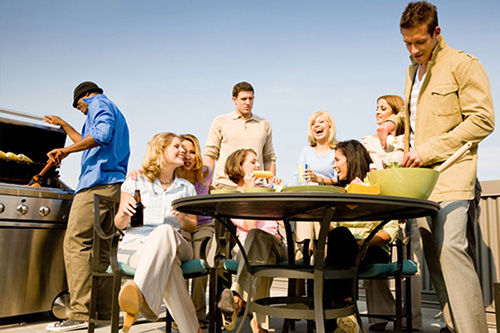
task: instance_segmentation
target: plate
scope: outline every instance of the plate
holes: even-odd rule
[[[275,190],[271,188],[261,187],[255,187],[253,188],[245,188],[244,191],[246,193],[265,192],[275,192]]]
[[[302,186],[294,186],[286,187],[282,189],[282,192],[321,192],[340,193],[345,193],[346,191],[343,187],[335,186],[329,186],[319,185],[317,186],[306,185]]]
[[[211,191],[210,194],[215,194],[232,193],[240,193],[240,192],[236,190],[222,189],[215,189]]]

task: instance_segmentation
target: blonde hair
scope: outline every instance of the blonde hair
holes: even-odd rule
[[[239,149],[235,151],[229,155],[226,161],[225,168],[225,173],[231,181],[233,181],[236,185],[242,179],[244,178],[245,174],[243,170],[242,166],[245,160],[249,153],[258,154],[251,148],[245,148],[243,149]]]
[[[311,147],[315,147],[317,144],[312,127],[312,125],[316,118],[321,115],[325,116],[330,127],[328,142],[330,148],[333,149],[336,147],[337,143],[336,136],[335,138],[337,128],[334,120],[332,116],[329,112],[322,110],[311,113],[309,118],[308,125],[308,141]]]
[[[198,139],[194,135],[190,134],[183,134],[179,136],[181,141],[188,141],[192,143],[195,151],[195,155],[194,162],[192,169],[195,174],[195,181],[200,184],[204,185],[208,185],[205,180],[209,172],[209,168],[204,166],[203,161],[200,144]],[[179,176],[182,177],[185,175],[186,171],[184,168],[180,167],[179,170]],[[186,154],[188,153],[186,150]]]
[[[380,96],[377,100],[377,104],[380,99],[384,99],[391,108],[393,113],[394,114],[398,114],[399,112],[402,108],[404,104],[404,101],[400,96],[396,95],[382,95],[384,96]]]
[[[167,146],[171,143],[174,138],[179,137],[175,134],[170,132],[157,133],[149,142],[148,142],[144,159],[143,160],[142,167],[144,176],[151,182],[155,182],[153,181],[160,176],[161,170],[165,168],[168,162],[165,160],[164,153]],[[176,171],[177,174],[177,168]]]

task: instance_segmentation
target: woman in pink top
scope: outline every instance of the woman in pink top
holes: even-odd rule
[[[244,246],[250,264],[267,264],[272,265],[287,259],[287,248],[278,232],[278,221],[245,220],[231,219],[237,228],[237,234],[240,241]],[[218,306],[223,314],[224,327],[227,331],[235,328],[237,316],[247,299],[250,288],[250,278],[242,256],[238,254],[239,268],[231,289],[225,289],[222,293]],[[226,160],[225,173],[237,186],[237,190],[242,191],[246,188],[255,187],[256,177],[252,172],[261,169],[258,161],[256,152],[252,149],[239,149],[231,154]],[[263,277],[258,280],[252,293],[255,298],[269,297],[272,279]],[[269,326],[269,317],[264,315],[254,313],[251,323],[252,332],[268,332]],[[269,180],[269,184],[280,185],[282,180],[273,176]]]

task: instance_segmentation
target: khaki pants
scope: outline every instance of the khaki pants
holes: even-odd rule
[[[177,325],[180,333],[190,333],[197,332],[199,325],[192,300],[189,295],[181,267],[181,263],[192,259],[193,251],[190,245],[178,231],[168,224],[162,224],[155,228],[145,239],[127,243],[120,247],[118,257],[119,262],[124,262],[136,269],[134,280],[145,298],[145,302],[139,311],[147,320],[157,320],[164,300],[169,311]]]
[[[94,212],[93,206],[94,202],[94,193],[119,200],[121,183],[107,185],[99,185],[79,191],[74,197],[70,212],[67,228],[64,240],[64,258],[70,297],[70,309],[68,315],[69,319],[82,320],[88,320],[91,294],[92,255]],[[107,279],[99,285],[100,290],[97,302],[98,318],[103,319],[110,318],[111,294],[111,280]],[[109,251],[110,245],[109,241],[101,241],[101,270],[105,271],[109,265]],[[114,217],[109,210],[103,206],[100,210],[102,224],[112,226]]]
[[[488,332],[480,283],[471,258],[467,252],[467,237],[466,239],[468,201],[447,201],[440,203],[440,211],[431,217],[417,219],[423,243],[424,253],[429,270],[443,313],[446,324],[453,332],[465,333],[472,332]]]

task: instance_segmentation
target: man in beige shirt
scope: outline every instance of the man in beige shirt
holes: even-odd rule
[[[230,113],[217,116],[212,122],[206,143],[204,154],[204,164],[209,166],[215,170],[214,185],[217,188],[234,188],[237,186],[224,174],[224,168],[227,157],[236,150],[242,148],[253,148],[258,154],[259,163],[264,166],[264,170],[270,171],[275,175],[276,171],[276,167],[275,163],[276,159],[272,143],[272,128],[268,121],[253,114],[252,111],[254,100],[254,89],[248,82],[240,82],[233,87],[233,95],[232,99],[235,105],[235,110]]]

